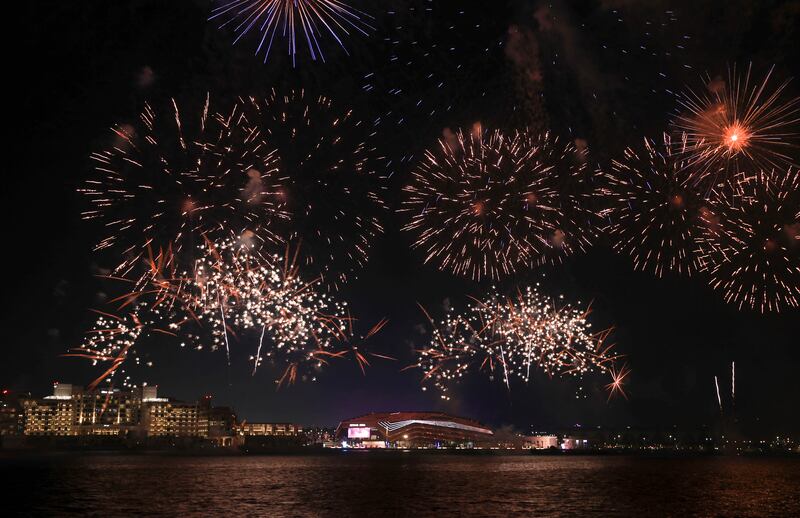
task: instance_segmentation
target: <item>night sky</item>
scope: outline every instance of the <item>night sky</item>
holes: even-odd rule
[[[143,381],[159,385],[161,393],[189,400],[210,392],[218,403],[233,405],[242,418],[332,425],[347,417],[371,411],[436,409],[521,428],[569,426],[578,423],[657,426],[714,424],[719,418],[713,376],[729,386],[731,361],[737,362],[736,414],[744,429],[761,434],[800,430],[799,311],[763,315],[726,305],[702,280],[634,272],[631,258],[615,254],[603,239],[587,253],[570,258],[564,265],[534,269],[496,283],[503,289],[538,281],[547,292],[592,304],[595,328],[615,326],[613,338],[632,370],[625,399],[606,401],[605,376],[584,379],[585,398],[576,399],[576,381],[539,377],[508,392],[502,383],[476,376],[453,391],[451,402],[441,402],[434,391],[420,391],[420,371],[398,371],[413,360],[412,348],[426,343],[425,320],[416,303],[439,315],[446,304],[462,305],[492,285],[460,279],[422,263],[422,254],[410,249],[411,237],[399,231],[404,216],[396,214],[400,190],[418,156],[448,128],[533,126],[588,143],[593,167],[602,166],[645,135],[658,138],[676,106],[673,92],[701,84],[701,75],[726,75],[728,65],[752,63],[759,75],[773,65],[778,79],[798,76],[800,2],[628,1],[525,2],[500,0],[483,7],[466,2],[436,1],[434,11],[407,16],[400,31],[386,11],[429,2],[351,2],[376,16],[376,32],[348,41],[349,57],[329,43],[328,63],[311,62],[302,49],[295,69],[279,49],[265,65],[254,53],[253,39],[231,46],[232,34],[209,21],[210,0],[134,0],[127,2],[28,2],[9,22],[24,29],[10,53],[17,54],[16,69],[8,68],[9,107],[20,114],[9,118],[3,195],[5,275],[0,384],[12,390],[46,394],[54,380],[87,385],[98,373],[82,361],[58,356],[79,343],[106,288],[96,275],[114,259],[92,251],[98,229],[79,218],[86,202],[75,190],[91,168],[87,155],[101,144],[113,124],[134,119],[145,100],[212,98],[221,104],[238,96],[302,87],[348,105],[368,120],[384,116],[381,145],[394,162],[383,235],[377,240],[366,268],[340,293],[366,325],[387,317],[391,323],[371,341],[370,349],[399,358],[397,362],[375,360],[364,377],[354,363],[341,361],[324,370],[316,383],[301,383],[276,391],[273,381],[279,372],[266,368],[250,377],[249,347],[232,347],[232,367],[226,365],[224,351],[178,351],[166,343],[149,345],[154,367],[144,371]],[[363,77],[371,72],[378,87],[396,84],[407,94],[398,98],[362,91]],[[399,41],[416,74],[408,74],[387,59],[389,40]],[[438,110],[430,117],[413,105],[417,97]],[[800,87],[795,79],[789,87],[794,96]]]

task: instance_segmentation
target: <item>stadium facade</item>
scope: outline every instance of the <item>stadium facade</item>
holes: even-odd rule
[[[367,414],[342,421],[338,426],[335,435],[337,445],[343,447],[366,448],[467,448],[478,447],[492,442],[494,434],[491,429],[476,421],[439,412],[382,412]]]

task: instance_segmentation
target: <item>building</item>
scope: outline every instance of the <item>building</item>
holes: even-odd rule
[[[590,445],[589,440],[578,437],[572,436],[566,436],[562,438],[561,447],[562,450],[576,450],[589,449]]]
[[[490,444],[495,436],[492,430],[476,421],[439,412],[393,412],[391,413],[372,413],[343,421],[338,426],[335,435],[337,443],[344,447],[357,447],[438,448],[452,447],[461,448],[470,448]]]
[[[22,401],[22,428],[24,435],[60,437],[71,436],[113,436],[131,438],[157,438],[174,437],[204,439],[215,438],[220,445],[230,445],[235,434],[235,415],[230,408],[222,407],[212,407],[210,396],[198,402],[184,402],[158,396],[157,386],[148,386],[129,390],[111,389],[84,391],[81,387],[57,382],[51,395],[41,399],[29,398]]]
[[[549,449],[553,448],[557,449],[559,446],[559,438],[555,435],[534,435],[530,436],[524,437],[522,445],[522,449]]]
[[[24,423],[23,427],[24,435],[29,436],[70,436],[77,435],[77,431],[74,427],[76,422],[77,406],[74,399],[78,395],[71,385],[55,383],[53,395],[40,399],[27,399],[23,401]]]
[[[189,403],[171,400],[167,398],[159,398],[163,400],[144,402],[141,424],[147,437],[183,437],[206,438],[208,434],[208,418],[201,409],[198,403]]]
[[[19,398],[9,390],[3,390],[0,393],[0,437],[20,436],[23,432],[24,424],[24,413]]]
[[[200,402],[201,410],[206,416],[208,432],[207,433],[207,438],[219,446],[233,446],[237,435],[237,418],[233,409],[229,407],[213,407],[211,403],[212,397],[208,395],[202,398]]]
[[[286,423],[252,423],[244,422],[239,425],[239,433],[244,436],[291,436],[300,435],[304,432],[302,426],[296,424]]]
[[[308,443],[308,436],[303,430],[302,426],[289,423],[251,423],[243,422],[238,428],[240,442],[244,451],[251,452],[301,451]]]

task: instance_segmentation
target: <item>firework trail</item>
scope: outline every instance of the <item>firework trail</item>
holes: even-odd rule
[[[235,35],[234,44],[253,31],[261,34],[255,54],[264,53],[264,63],[269,59],[276,36],[286,40],[287,52],[292,61],[292,67],[296,66],[298,48],[304,40],[312,60],[325,62],[323,43],[330,38],[347,54],[345,40],[356,34],[366,36],[373,31],[371,16],[339,0],[221,0],[220,5],[212,10],[209,20],[223,20],[219,28],[231,27]]]
[[[752,79],[751,64],[744,75],[740,75],[735,66],[729,70],[727,82],[719,78],[713,80],[707,76],[704,90],[685,92],[679,99],[679,111],[673,122],[674,128],[686,134],[688,142],[686,160],[698,182],[702,182],[710,189],[720,178],[726,179],[740,173],[750,174],[760,170],[785,169],[797,164],[788,152],[796,146],[800,131],[800,98],[787,95],[788,80],[775,87],[770,84],[774,66],[760,82]]]
[[[745,307],[762,312],[778,312],[787,307],[796,308],[800,299],[800,172],[795,169],[766,172],[746,175],[740,174],[714,189],[711,194],[712,214],[703,227],[704,234],[699,244],[701,259],[708,269],[708,282],[713,288],[722,292],[725,301],[741,309]]]
[[[461,131],[440,139],[436,148],[428,150],[415,171],[410,184],[404,188],[405,195],[400,211],[407,214],[410,220],[402,229],[416,234],[415,248],[423,249],[426,263],[433,262],[441,269],[477,280],[484,278],[498,279],[519,269],[550,262],[560,262],[564,257],[587,247],[594,232],[591,212],[583,208],[589,193],[582,187],[585,156],[570,143],[563,144],[548,134],[532,134],[527,131],[518,131],[508,137],[498,130],[486,134],[477,126],[470,132]],[[573,185],[579,185],[582,190],[578,195]]]
[[[276,146],[279,159],[279,176],[281,208],[286,214],[279,231],[286,242],[301,243],[306,265],[312,276],[322,275],[322,285],[335,288],[348,280],[348,274],[360,269],[366,262],[373,239],[384,231],[380,219],[387,208],[383,199],[390,162],[376,150],[375,140],[377,131],[373,125],[357,118],[352,109],[335,105],[330,98],[307,96],[304,90],[293,90],[282,96],[273,90],[267,97],[242,98],[238,104],[237,125],[246,127],[251,139],[264,147]]]
[[[723,413],[723,408],[721,398],[720,390],[718,380],[718,378],[715,374],[714,379],[716,394],[720,412],[721,416]]]
[[[612,374],[612,382],[608,387],[611,392],[623,394],[622,383],[628,372],[627,366],[617,371],[613,364],[619,357],[611,352],[611,345],[605,344],[611,330],[592,332],[591,325],[587,320],[588,312],[576,309],[568,305],[557,306],[553,300],[544,296],[535,288],[530,287],[512,297],[505,297],[495,292],[484,299],[475,299],[463,312],[449,309],[444,319],[436,323],[425,311],[433,329],[429,346],[418,350],[418,361],[406,368],[420,368],[423,372],[423,391],[426,383],[431,383],[440,391],[442,399],[449,399],[447,393],[452,384],[467,375],[483,372],[494,378],[495,373],[499,373],[510,391],[512,379],[529,382],[532,368],[538,369],[550,376],[579,376],[596,371]]]
[[[630,255],[633,259],[635,270],[651,271],[659,277],[669,271],[691,275],[702,269],[696,250],[698,241],[702,235],[703,222],[711,218],[710,211],[702,193],[694,184],[690,175],[686,170],[683,158],[686,147],[685,138],[675,144],[666,133],[662,145],[645,137],[642,148],[626,148],[622,160],[613,160],[611,171],[607,176],[608,186],[607,199],[611,208],[605,210],[611,221],[606,233],[612,238],[612,246],[618,252]]]
[[[89,208],[81,214],[84,219],[97,221],[106,235],[94,246],[96,250],[112,249],[118,262],[115,274],[126,274],[151,251],[171,251],[171,258],[178,258],[183,251],[193,252],[195,245],[202,242],[201,235],[216,237],[247,232],[260,242],[279,242],[280,238],[272,230],[275,221],[285,217],[275,196],[279,189],[277,185],[277,156],[274,149],[246,137],[232,121],[235,112],[224,115],[213,113],[207,96],[199,110],[181,110],[175,99],[163,107],[146,104],[138,122],[132,125],[118,125],[113,128],[114,139],[105,149],[91,154],[94,169],[78,191],[88,199]]]

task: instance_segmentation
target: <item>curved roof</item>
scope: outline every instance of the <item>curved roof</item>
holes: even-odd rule
[[[404,411],[402,412],[378,412],[356,417],[342,421],[337,428],[337,435],[344,429],[353,426],[361,426],[374,428],[389,434],[394,434],[406,428],[414,426],[430,427],[442,429],[449,429],[455,431],[469,432],[481,435],[492,436],[494,431],[475,420],[454,416],[440,412],[430,412]]]

